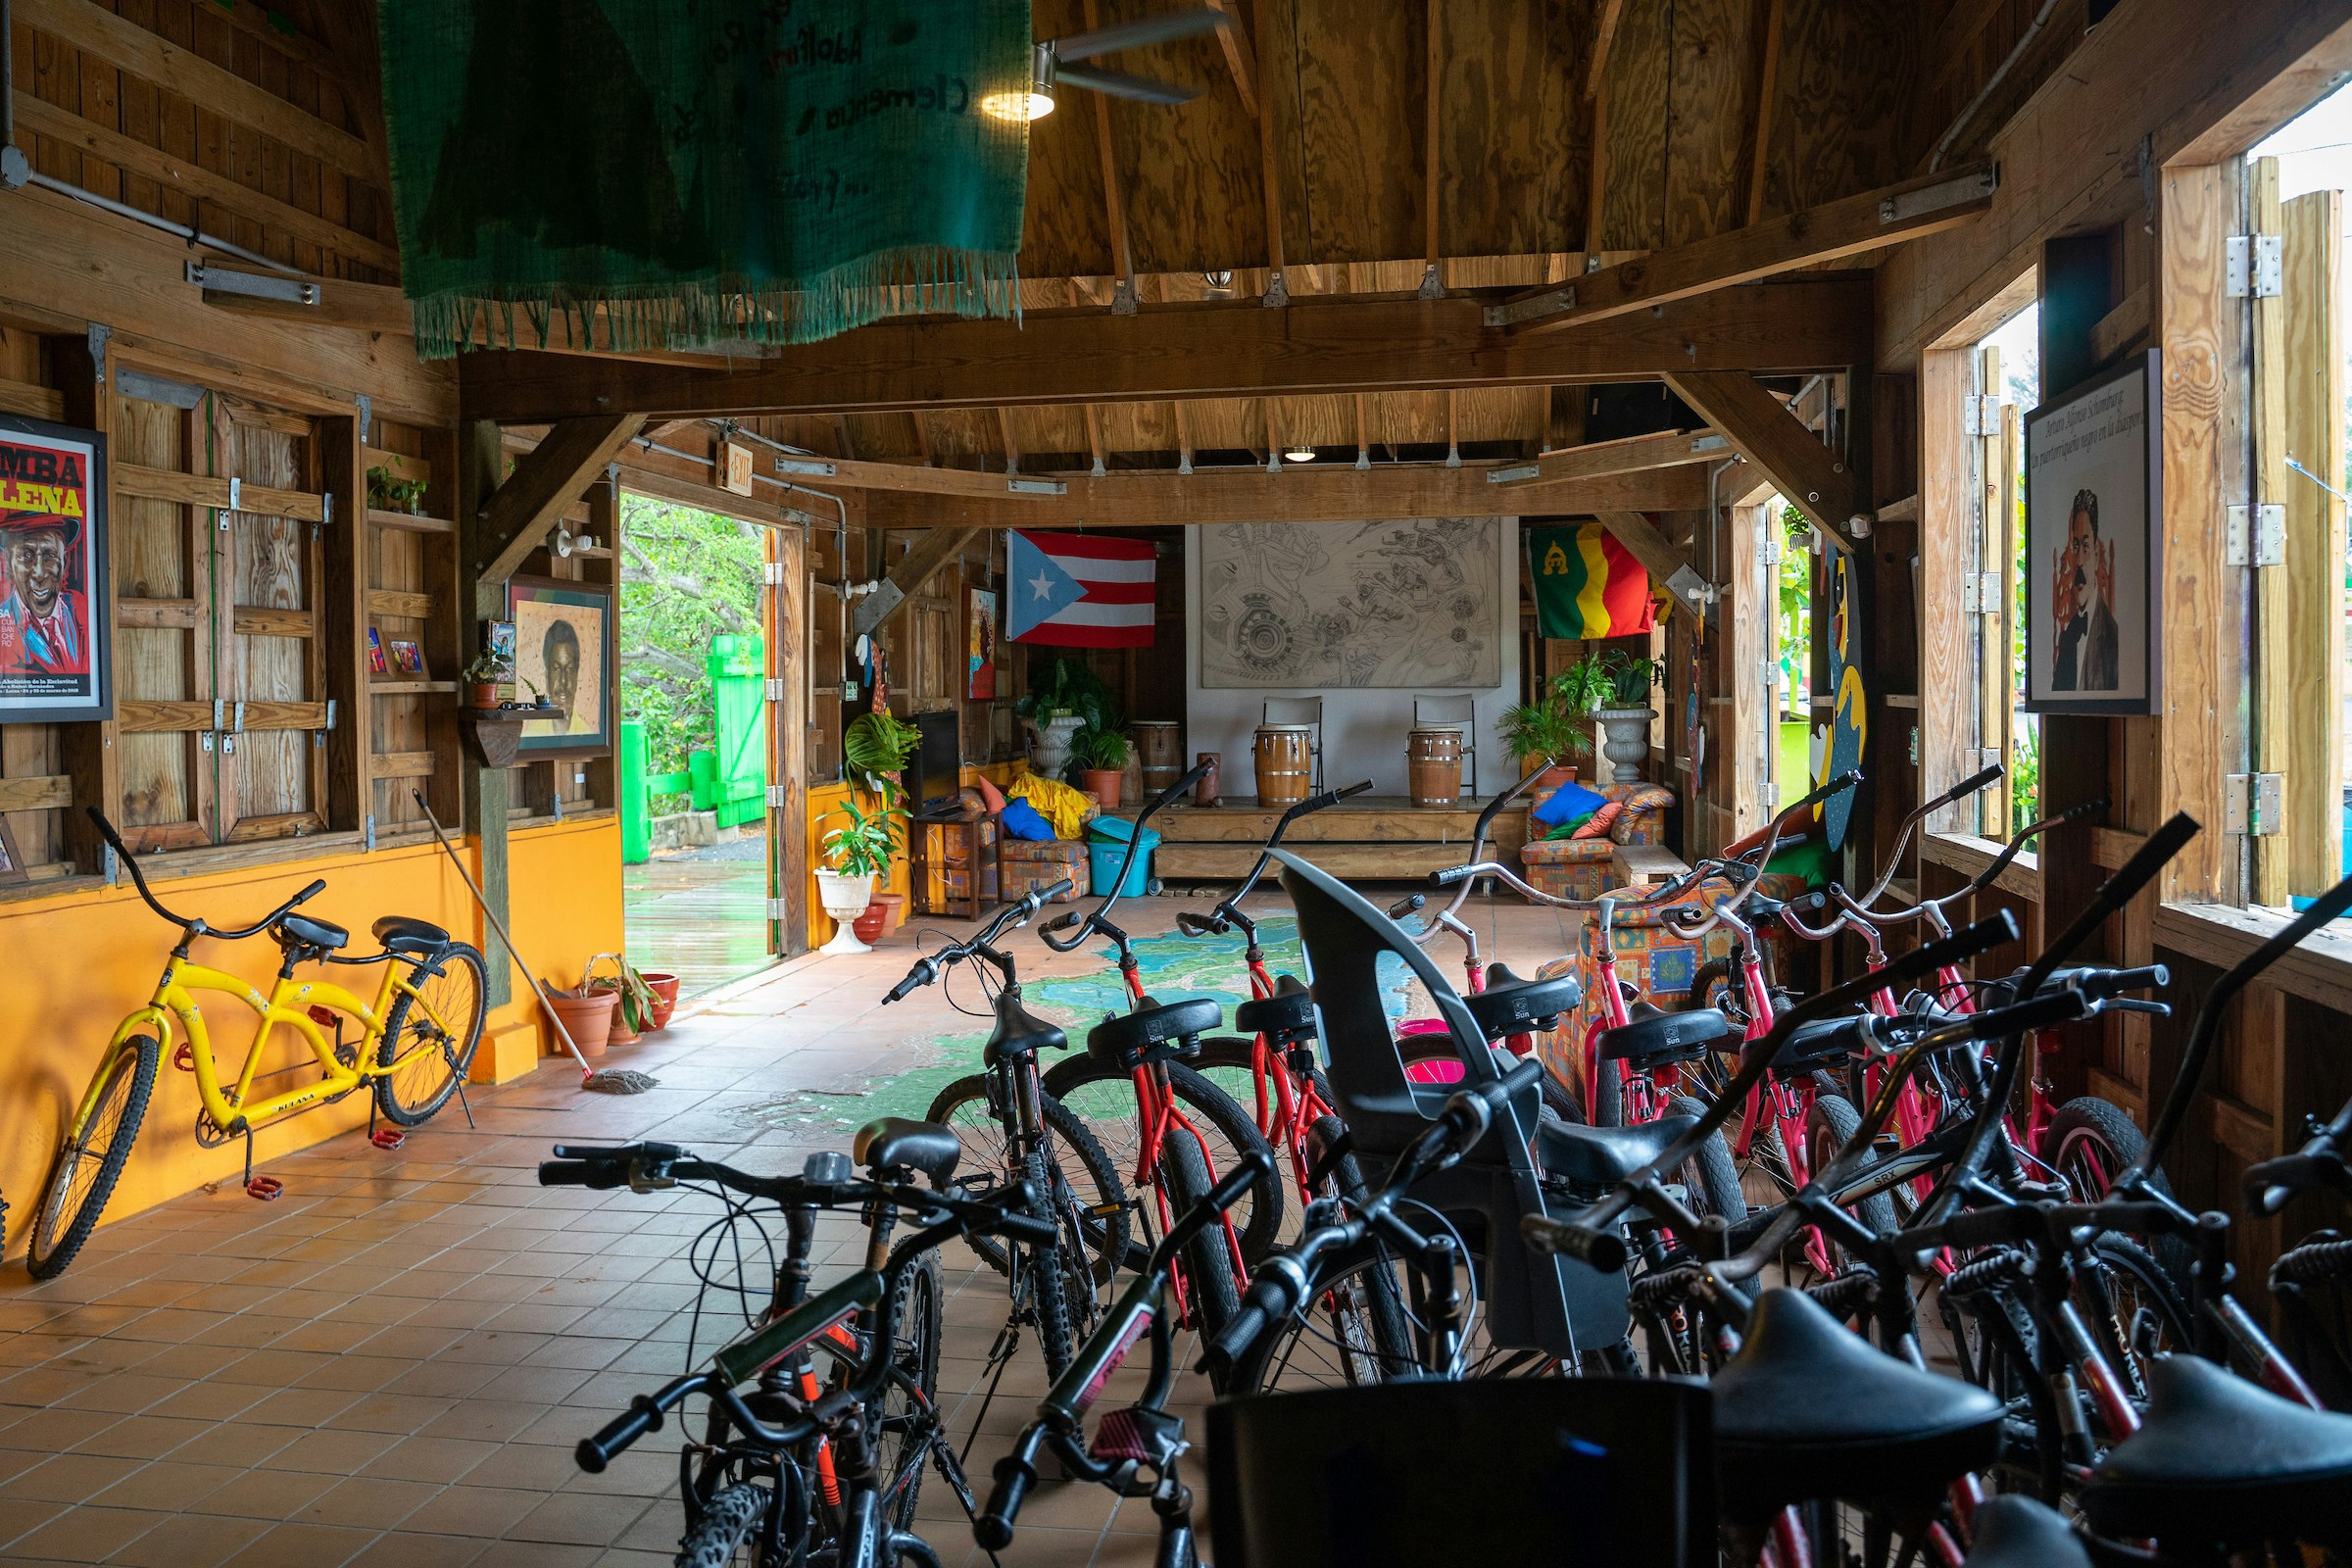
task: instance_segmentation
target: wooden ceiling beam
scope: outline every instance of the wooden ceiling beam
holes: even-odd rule
[[[1442,0],[1425,0],[1425,105],[1423,160],[1423,196],[1426,268],[1420,290],[1421,298],[1437,298],[1445,292],[1440,268],[1442,257],[1440,209],[1443,49]]]
[[[1244,301],[1149,306],[1130,318],[1089,311],[1028,313],[1021,323],[945,318],[884,322],[760,359],[703,368],[601,356],[516,351],[470,353],[458,362],[468,404],[482,417],[516,424],[626,407],[661,416],[873,413],[919,408],[969,408],[1644,380],[1671,370],[1736,369],[1779,374],[1843,368],[1869,357],[1873,287],[1870,278],[1818,275],[1701,295],[1646,314],[1518,338],[1483,325],[1484,299],[1466,292],[1436,300],[1301,297],[1280,313]]]
[[[473,576],[481,584],[505,582],[542,542],[563,512],[576,502],[584,488],[612,463],[645,422],[641,415],[588,416],[558,421],[532,450],[518,458],[514,470],[482,504],[472,534]]]
[[[1606,319],[1805,268],[1816,267],[1954,227],[1989,210],[1996,179],[1991,166],[1984,165],[1912,179],[1628,261],[1560,285],[1522,290],[1488,311],[1488,323],[1519,336]]]
[[[975,531],[971,528],[938,527],[924,531],[873,593],[859,600],[853,612],[852,635],[865,636],[881,625],[906,599],[919,590],[933,573],[956,557]]]
[[[1604,84],[1605,71],[1616,31],[1622,16],[1625,0],[1602,0],[1595,21],[1593,48],[1585,85],[1585,93],[1588,99],[1595,98]]]
[[[1004,450],[1004,471],[1008,476],[1018,474],[1021,458],[1021,451],[1012,426],[1011,410],[1001,406],[997,411],[999,428]]]
[[[1284,210],[1272,102],[1262,95],[1257,120],[1261,183],[1265,211],[1264,223],[1270,281],[1260,303],[1271,308],[1288,305],[1283,235]],[[1254,0],[1252,11],[1256,34],[1256,60],[1268,59],[1267,38],[1272,0]]]
[[[1094,112],[1094,124],[1099,150],[1110,242],[1119,279],[1110,308],[1116,314],[1132,314],[1137,304],[1136,281],[1125,190],[1112,138],[1110,96],[1100,92],[1087,92]],[[1083,13],[1088,32],[1102,27],[1100,0],[1084,0]]]
[[[1785,21],[1785,0],[1762,0],[1765,8],[1756,74],[1751,146],[1744,204],[1744,222],[1751,226],[1761,221],[1765,192],[1765,175],[1768,167],[1774,104],[1777,97]]]
[[[1200,470],[1189,476],[1167,469],[1117,471],[1102,479],[1070,476],[1063,495],[1045,497],[917,496],[904,492],[867,492],[864,513],[869,526],[1166,526],[1276,520],[1308,522],[1358,520],[1369,516],[1593,515],[1602,510],[1697,511],[1706,506],[1705,475],[1698,466],[1667,468],[1563,484],[1506,489],[1489,480],[1496,466],[1480,463],[1450,468],[1443,465],[1286,466],[1278,474],[1254,466]]]
[[[1632,554],[1655,582],[1670,589],[1682,602],[1694,607],[1703,603],[1708,583],[1694,568],[1689,548],[1678,548],[1658,529],[1644,512],[1607,509],[1596,514],[1596,518]]]
[[[1494,481],[1505,489],[1576,481],[1723,460],[1734,450],[1724,436],[1714,432],[1668,431],[1547,451],[1532,463],[1510,466],[1501,471],[1515,475]]]
[[[1765,387],[1744,373],[1668,374],[1666,384],[1715,428],[1837,547],[1853,549],[1852,518],[1867,514],[1854,477],[1839,457]]]
[[[1228,20],[1216,32],[1245,113],[1254,121],[1261,115],[1257,67],[1251,40],[1232,0],[1205,0],[1209,7],[1224,14]]]

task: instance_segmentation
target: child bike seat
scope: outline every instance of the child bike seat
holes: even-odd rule
[[[305,915],[290,913],[279,918],[273,932],[281,946],[309,948],[328,952],[342,949],[350,939],[345,928]]]
[[[1986,1498],[1974,1515],[1974,1545],[1966,1560],[1966,1568],[2091,1568],[2091,1558],[2063,1516],[2049,1507],[2023,1494],[2009,1494]]]
[[[887,1180],[889,1171],[911,1170],[928,1177],[934,1186],[945,1186],[956,1167],[962,1151],[958,1135],[945,1126],[906,1118],[886,1117],[863,1126],[855,1137],[854,1156],[876,1180]]]
[[[1780,1288],[1764,1291],[1749,1321],[1747,1341],[1708,1387],[1713,1392],[1719,1495],[1728,1516],[1757,1522],[1791,1504],[1828,1496],[1891,1509],[1933,1505],[1948,1481],[1992,1462],[1998,1451],[2004,1405],[1989,1393],[1954,1378],[1923,1372],[1868,1344],[1801,1291]]]
[[[1498,962],[1487,967],[1486,990],[1460,998],[1490,1041],[1552,1027],[1560,1014],[1574,1008],[1582,1000],[1581,986],[1572,973],[1541,979],[1520,977]]]
[[[1222,1023],[1222,1008],[1212,999],[1189,999],[1163,1004],[1147,996],[1129,1013],[1108,1015],[1088,1033],[1088,1054],[1130,1071],[1147,1063],[1194,1054],[1199,1036]],[[1169,1041],[1179,1042],[1173,1050],[1166,1047]]]
[[[1008,989],[999,992],[995,1004],[996,1022],[983,1054],[984,1064],[992,1068],[1007,1057],[1035,1056],[1040,1051],[1068,1049],[1066,1035],[1060,1028],[1028,1013],[1015,990]]]
[[[2309,1410],[2193,1355],[2178,1354],[2156,1359],[2148,1366],[2149,1401],[2142,1429],[2112,1447],[2080,1495],[2085,1515],[2102,1534],[2160,1537],[2170,1544],[2239,1544],[2287,1539],[2338,1544],[2352,1539],[2352,1415]]]
[[[1277,976],[1273,995],[1243,1004],[1236,1011],[1236,1025],[1245,1035],[1264,1034],[1272,1044],[1286,1045],[1312,1038],[1317,1030],[1312,1001],[1307,986],[1291,974]]]
[[[400,915],[391,915],[376,919],[370,932],[384,950],[411,954],[428,958],[452,945],[452,938],[444,928],[425,920]]]
[[[1547,1176],[1562,1178],[1575,1185],[1601,1188],[1614,1187],[1659,1155],[1697,1121],[1695,1116],[1680,1115],[1629,1126],[1591,1126],[1544,1118],[1536,1125],[1535,1153]]]
[[[1699,1057],[1716,1042],[1735,1034],[1735,1028],[1718,1008],[1700,1008],[1683,1012],[1638,1015],[1628,1024],[1599,1032],[1594,1041],[1600,1059],[1623,1059],[1636,1071]]]

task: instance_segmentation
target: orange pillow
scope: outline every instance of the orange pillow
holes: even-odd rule
[[[1587,820],[1573,830],[1571,839],[1589,839],[1601,837],[1623,812],[1623,803],[1612,799],[1596,808]]]
[[[982,774],[977,778],[976,783],[988,814],[993,817],[1002,813],[1006,804],[1005,798],[994,783]]]

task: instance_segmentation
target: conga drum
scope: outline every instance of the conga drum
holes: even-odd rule
[[[1408,792],[1416,807],[1448,807],[1456,804],[1460,790],[1463,756],[1462,732],[1456,727],[1429,727],[1409,730],[1407,751]]]
[[[1155,798],[1176,782],[1181,773],[1178,727],[1175,721],[1135,721],[1130,726],[1142,768],[1142,785],[1146,798]]]
[[[1305,800],[1310,792],[1311,772],[1311,725],[1261,725],[1255,731],[1253,753],[1259,806],[1288,806]]]

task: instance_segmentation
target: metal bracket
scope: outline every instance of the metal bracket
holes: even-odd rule
[[[2267,503],[2251,508],[2243,504],[2226,507],[2225,559],[2228,565],[2262,567],[2281,564],[2284,560],[2285,526],[2283,504]]]
[[[1540,464],[1523,464],[1488,469],[1486,476],[1489,483],[1495,484],[1512,483],[1539,478],[1542,472]]]
[[[88,324],[86,335],[87,349],[93,365],[93,385],[96,390],[102,392],[106,389],[108,373],[106,351],[112,335],[111,327],[103,323],[93,321]]]
[[[2000,613],[2003,610],[2003,588],[2001,576],[1996,572],[1987,571],[1980,574],[1977,598],[1981,612],[1989,614]]]
[[[1354,468],[1358,471],[1368,471],[1372,466],[1368,449],[1359,447],[1354,464]]]
[[[199,743],[201,752],[210,756],[216,749],[217,732],[213,730],[200,731]]]
[[[1460,468],[1461,461],[1457,443],[1449,442],[1445,465],[1447,468]]]
[[[554,820],[560,822],[564,820],[564,801],[559,791],[551,796],[551,809]]]
[[[1133,316],[1137,314],[1139,300],[1133,278],[1123,277],[1115,282],[1109,312],[1115,316]]]
[[[227,481],[229,492],[227,506],[216,512],[218,530],[226,531],[230,530],[232,514],[242,510],[241,479],[232,475]]]
[[[329,698],[325,705],[325,718],[324,729],[329,732],[336,728],[338,712],[338,700]]]
[[[1266,291],[1261,298],[1261,305],[1266,308],[1284,308],[1291,302],[1283,270],[1277,270],[1272,272]]]
[[[2282,290],[2282,236],[2274,234],[2230,235],[2226,241],[2226,293],[2230,298],[2276,298]]]
[[[2268,837],[2283,831],[2283,775],[2278,773],[2233,773],[2225,775],[2225,833]]]
[[[1882,223],[1894,223],[1947,208],[1989,197],[1997,189],[1997,171],[1989,168],[1928,186],[1883,198],[1879,205],[1879,217]]]
[[[333,521],[333,496],[332,492],[321,493],[322,525],[331,525]]]
[[[355,399],[359,440],[364,447],[368,443],[369,430],[372,423],[372,407],[370,398],[366,394],[358,394]]]
[[[110,888],[118,884],[121,868],[120,858],[112,846],[104,846],[101,851],[102,869],[106,883]]]
[[[778,456],[774,461],[774,469],[779,473],[821,478],[832,478],[837,472],[835,464],[820,460],[803,459]]]
[[[1507,327],[1544,317],[1559,314],[1574,309],[1577,303],[1577,290],[1575,284],[1566,284],[1544,293],[1486,307],[1482,314],[1483,324],[1490,328]]]
[[[376,816],[371,812],[365,815],[363,827],[365,852],[373,853],[376,848]]]
[[[1062,481],[1029,478],[1007,478],[1006,489],[1008,494],[1057,496],[1067,494],[1067,484]]]
[[[202,288],[207,296],[221,295],[256,298],[313,307],[320,304],[320,292],[317,284],[290,276],[233,271],[195,259],[184,262],[184,280]]]
[[[1972,614],[1981,612],[1980,594],[1980,580],[1977,574],[1970,573],[1964,575],[1962,583],[1962,608],[1964,613]]]
[[[1416,296],[1422,301],[1434,301],[1446,296],[1438,263],[1432,262],[1427,265]]]

